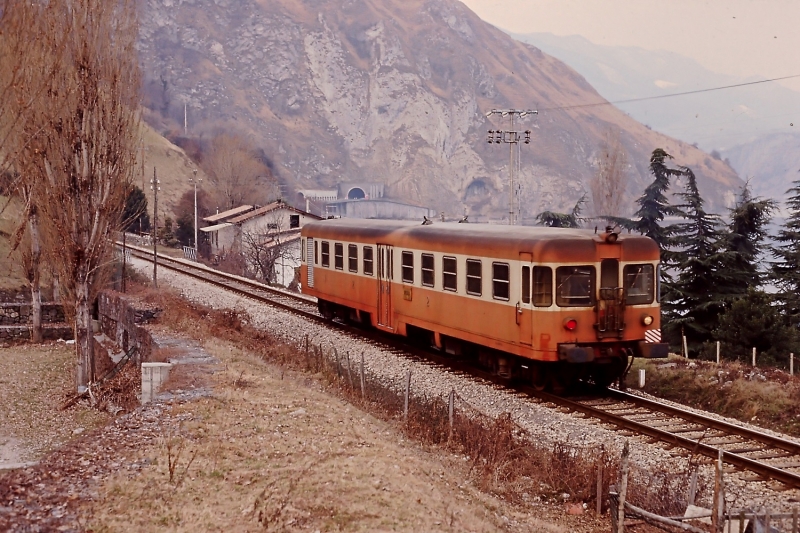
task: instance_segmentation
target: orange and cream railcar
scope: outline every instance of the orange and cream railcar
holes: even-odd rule
[[[452,223],[421,224],[408,222],[342,219],[308,223],[302,230],[301,279],[304,293],[317,297],[320,311],[326,316],[358,321],[388,332],[426,340],[448,353],[477,356],[483,363],[504,376],[517,375],[530,378],[536,386],[558,386],[578,376],[605,385],[625,373],[629,356],[666,357],[668,345],[660,343],[660,307],[658,301],[659,248],[650,238],[606,232],[597,234],[587,230]]]

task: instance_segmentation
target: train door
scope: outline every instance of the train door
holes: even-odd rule
[[[393,251],[392,246],[379,244],[377,245],[378,257],[378,325],[387,329],[393,329],[392,318],[391,283],[392,281],[393,259]]]
[[[313,289],[314,285],[314,263],[316,259],[314,251],[315,247],[313,238],[307,238],[306,241],[306,251],[305,258],[306,256],[307,276],[307,286]]]
[[[601,260],[600,279],[600,285],[597,306],[597,332],[599,338],[615,336],[621,338],[624,327],[624,310],[625,304],[624,291],[619,282],[619,260],[615,258],[607,258]]]
[[[516,318],[519,329],[519,342],[524,345],[532,346],[533,334],[532,282],[532,275],[533,269],[531,253],[520,252],[521,286],[519,299],[516,305]]]

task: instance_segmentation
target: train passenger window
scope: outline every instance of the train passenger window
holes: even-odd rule
[[[529,266],[522,266],[522,283],[521,287],[522,297],[522,302],[529,305],[531,298],[530,294],[531,290],[531,282],[530,278],[531,274]]]
[[[482,264],[480,260],[471,259],[467,259],[467,293],[473,295],[480,296],[482,292]]]
[[[654,269],[652,264],[629,264],[624,267],[623,272],[624,287],[626,295],[626,302],[631,305],[642,304],[649,304],[653,302],[654,294]]]
[[[434,256],[431,254],[422,254],[421,258],[422,258],[421,266],[422,276],[421,285],[429,287],[434,287]]]
[[[548,307],[552,305],[552,269],[549,267],[535,266],[533,269],[533,288],[534,286],[533,301],[534,305],[538,307]]]
[[[343,270],[343,243],[335,243],[334,247],[335,263],[335,269]]]
[[[493,298],[501,300],[509,300],[510,291],[509,266],[507,263],[492,263],[492,288]]]
[[[583,266],[570,266],[558,267],[556,270],[556,303],[560,306],[564,307],[569,306],[590,306],[594,304],[594,299],[595,267],[588,265]]]
[[[444,290],[453,291],[457,291],[457,265],[455,257],[443,257],[442,266],[442,285]]]
[[[301,262],[306,262],[306,239],[304,238],[302,239],[301,240]]]
[[[402,251],[402,281],[408,283],[414,283],[414,259],[413,252],[407,251]]]
[[[322,263],[321,263],[323,267],[330,267],[330,255],[329,244],[326,240],[321,243],[321,255]]]
[[[373,276],[373,269],[373,248],[369,246],[363,246],[363,270],[365,275]]]
[[[357,245],[351,244],[348,247],[348,267],[350,272],[358,272],[358,249]]]

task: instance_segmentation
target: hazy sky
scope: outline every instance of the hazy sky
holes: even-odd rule
[[[800,0],[461,0],[486,21],[500,28],[517,33],[547,32],[559,35],[580,35],[597,44],[668,50],[693,58],[710,70],[725,74],[771,78],[800,74]],[[800,77],[783,84],[800,91]]]

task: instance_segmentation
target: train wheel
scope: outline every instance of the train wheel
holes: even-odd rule
[[[614,357],[610,362],[603,364],[594,364],[591,373],[592,380],[597,387],[606,388],[622,377],[628,365],[623,357]]]
[[[538,391],[544,391],[547,387],[549,381],[547,368],[544,364],[537,362],[532,362],[530,366],[530,381],[533,388]]]
[[[552,392],[556,394],[562,394],[571,390],[575,385],[579,377],[578,369],[573,364],[562,362],[556,366],[555,364],[550,376],[550,383]]]
[[[325,300],[319,299],[318,302],[318,309],[320,313],[324,318],[328,320],[333,320],[335,312],[331,304]]]

